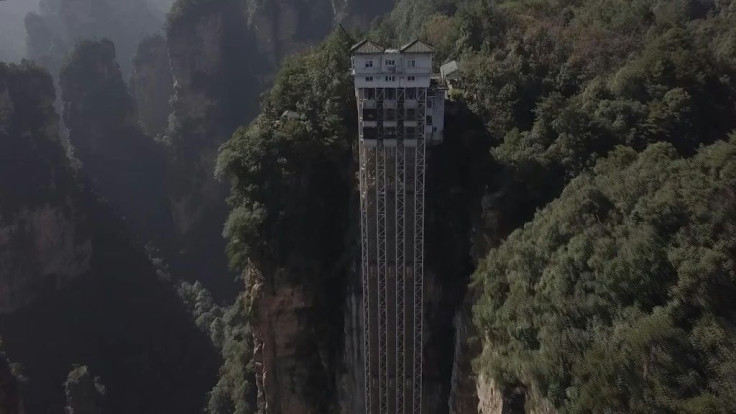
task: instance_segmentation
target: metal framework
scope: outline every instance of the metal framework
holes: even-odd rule
[[[377,136],[368,143],[361,137],[359,149],[360,160],[361,244],[363,303],[363,328],[365,405],[367,414],[420,414],[422,410],[422,372],[424,244],[425,167],[427,98],[427,88],[358,88],[356,92],[359,114],[366,108],[375,109],[377,116],[375,122]],[[409,110],[416,119],[408,119]],[[362,115],[360,129],[363,135]]]

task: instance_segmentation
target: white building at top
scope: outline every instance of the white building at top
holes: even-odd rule
[[[415,40],[398,49],[389,49],[365,39],[351,48],[353,56],[353,73],[361,125],[361,138],[369,140],[389,139],[383,144],[389,146],[393,145],[393,137],[404,139],[407,146],[411,146],[416,132],[413,128],[424,126],[427,144],[441,143],[443,139],[444,121],[444,91],[436,85],[433,79],[433,47],[420,40]],[[424,120],[416,119],[423,112]],[[394,130],[400,127],[404,130]],[[364,144],[371,145],[371,141]]]

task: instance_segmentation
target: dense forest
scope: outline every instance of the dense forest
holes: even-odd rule
[[[362,1],[248,0],[104,1],[95,6],[76,0],[41,0],[38,8],[8,8],[0,23],[26,13],[25,62],[0,64],[0,414],[83,413],[353,413],[362,411],[357,163],[357,115],[350,66],[350,47],[365,37],[392,47],[420,37],[435,46],[435,66],[455,60],[461,70],[447,101],[445,143],[429,149],[427,185],[424,413],[627,412],[706,413],[736,411],[736,310],[732,304],[736,291],[736,0],[432,0]],[[17,61],[22,49],[8,37],[0,45],[0,57]]]

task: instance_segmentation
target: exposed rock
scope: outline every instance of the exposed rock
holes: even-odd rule
[[[167,231],[170,227],[164,190],[165,160],[163,152],[159,146],[141,132],[136,119],[135,104],[126,87],[117,63],[115,46],[108,40],[80,42],[61,71],[60,78],[65,123],[69,131],[69,140],[74,149],[74,154],[82,163],[81,173],[88,179],[96,193],[108,200],[113,210],[128,222],[133,233],[147,240],[159,241],[166,240]]]
[[[364,411],[364,380],[363,363],[364,357],[362,348],[363,344],[362,313],[362,295],[359,274],[352,274],[348,283],[344,308],[344,336],[342,354],[342,365],[337,373],[337,398],[341,414],[350,414]],[[357,262],[352,269],[359,269]]]
[[[476,387],[477,376],[473,370],[472,363],[474,357],[480,354],[481,344],[474,338],[475,330],[471,318],[471,304],[466,300],[455,316],[453,323],[455,330],[455,341],[452,374],[450,386],[449,414],[464,414],[476,412],[479,402]]]
[[[159,414],[163,412],[200,413],[204,397],[214,382],[219,357],[206,336],[199,331],[170,285],[159,279],[147,255],[130,239],[121,220],[90,192],[90,186],[71,169],[58,137],[58,118],[54,110],[54,86],[50,74],[29,64],[17,65],[0,65],[0,215],[0,330],[6,350],[24,366],[24,374],[31,379],[23,388],[25,407],[29,412],[62,412],[66,399],[60,385],[67,376],[70,365],[82,359],[101,373],[114,391],[109,402],[122,412]],[[101,74],[113,73],[109,66],[92,59]],[[77,116],[86,109],[80,104],[71,111]],[[89,140],[104,148],[105,140]],[[108,119],[119,120],[113,112]]]
[[[170,112],[169,100],[173,93],[173,79],[165,40],[160,34],[143,39],[138,47],[138,50],[133,62],[133,71],[131,77],[130,86],[137,105],[137,113],[143,130],[148,136],[153,137],[163,132],[167,126]]]
[[[500,387],[498,383],[491,378],[481,373],[477,378],[478,414],[557,414],[557,411],[549,401],[544,398],[535,390],[520,385],[518,386]],[[483,352],[490,352],[487,347]]]
[[[9,313],[30,302],[43,292],[58,290],[88,270],[91,251],[86,219],[79,205],[79,193],[58,140],[56,116],[53,109],[54,91],[51,78],[40,70],[31,66],[0,65],[0,153],[2,157],[0,164],[0,272],[0,314]]]
[[[254,330],[256,371],[256,381],[258,388],[258,405],[262,412],[269,414],[314,414],[328,412],[331,406],[333,410],[335,402],[330,378],[331,368],[324,345],[325,339],[315,336],[319,330],[315,325],[320,322],[314,320],[315,296],[304,286],[284,284],[275,286],[266,284],[261,277],[256,289],[257,298],[256,319]],[[256,277],[256,273],[247,278],[252,282]]]
[[[477,389],[477,393],[479,401],[478,407],[478,414],[501,414],[503,411],[503,397],[502,393],[493,380],[481,374],[478,376]]]
[[[80,224],[74,221],[74,206],[70,203],[59,206],[43,206],[32,210],[24,209],[11,216],[0,218],[0,268],[2,272],[2,280],[0,284],[0,314],[9,313],[32,301],[40,292],[58,290],[88,270],[91,251],[91,242],[85,239],[77,227]]]

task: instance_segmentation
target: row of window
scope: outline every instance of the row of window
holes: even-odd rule
[[[416,59],[410,59],[406,61],[406,63],[408,68],[416,68]],[[365,61],[365,68],[373,68],[373,60],[371,59]],[[391,59],[388,59],[384,62],[386,66],[395,66],[395,60]]]
[[[392,82],[396,80],[396,77],[394,76],[386,76],[385,79],[385,81],[390,82]],[[366,83],[367,82],[373,82],[374,78],[375,77],[369,76],[365,78]],[[408,76],[407,79],[407,81],[415,81],[417,77],[413,76]]]
[[[384,128],[382,133],[383,138],[397,138],[416,139],[417,129],[413,127],[405,127],[404,130],[404,134],[400,136],[398,128]],[[363,139],[378,139],[378,128],[372,127],[363,127]],[[437,131],[436,126],[432,131]]]
[[[378,110],[371,108],[364,108],[363,110],[362,119],[365,121],[377,121],[378,117]],[[397,109],[384,109],[383,120],[389,122],[393,121],[397,121]],[[417,112],[415,108],[410,108],[405,111],[404,121],[417,121]],[[426,125],[432,125],[433,121],[432,115],[426,115]]]
[[[397,88],[383,88],[384,94],[383,99],[389,100],[393,100],[397,98]],[[368,100],[376,99],[377,92],[375,88],[361,88],[364,95],[364,99],[370,99]],[[417,88],[404,88],[404,99],[412,100],[417,98]]]

